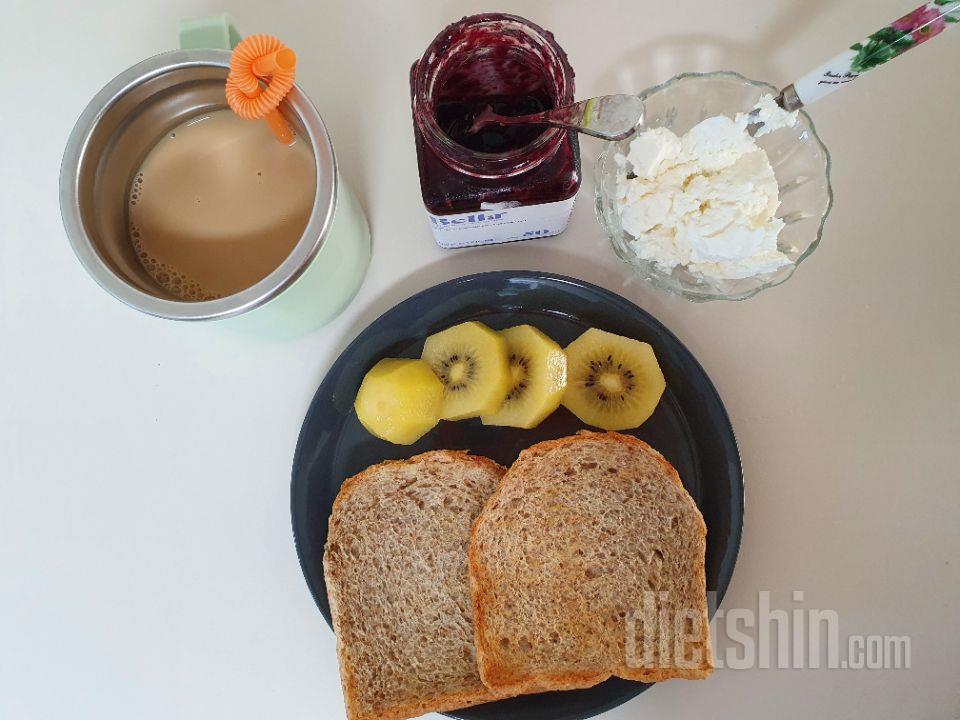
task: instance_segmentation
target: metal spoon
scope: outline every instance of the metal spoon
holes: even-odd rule
[[[520,124],[541,124],[573,130],[606,140],[623,140],[633,135],[643,116],[643,104],[640,98],[634,95],[607,95],[593,98],[539,113],[514,117],[497,114],[489,105],[475,118],[468,132],[472,134],[491,124],[507,125]]]

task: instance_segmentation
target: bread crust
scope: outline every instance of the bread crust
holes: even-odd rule
[[[471,596],[474,614],[475,643],[481,679],[493,691],[511,696],[549,691],[583,689],[592,687],[614,676],[645,682],[657,682],[669,679],[704,679],[712,673],[713,665],[709,650],[703,665],[693,668],[639,668],[620,665],[593,673],[575,672],[529,676],[518,681],[508,677],[496,663],[496,654],[488,644],[482,629],[487,623],[487,609],[493,593],[492,585],[479,558],[476,539],[479,527],[489,508],[499,500],[509,479],[509,471],[501,477],[496,489],[472,524],[468,556]],[[658,462],[666,473],[679,487],[683,488],[679,473],[659,452],[638,438],[614,432],[596,432],[583,430],[574,435],[539,443],[521,452],[514,466],[529,456],[539,456],[555,450],[597,440],[617,443],[643,452]],[[706,525],[701,514],[697,508],[697,542],[705,543]],[[698,583],[705,597],[706,591],[705,577],[701,574]],[[702,620],[708,628],[708,619],[704,608]]]
[[[356,709],[357,691],[353,668],[342,640],[341,623],[342,618],[338,607],[337,586],[328,575],[325,563],[324,572],[335,637],[346,714],[349,720],[404,720],[431,712],[444,712],[492,701],[505,696],[488,689],[475,693],[447,693],[424,699],[420,702],[397,706],[377,713],[362,713]],[[334,501],[331,522],[339,509],[366,480],[376,477],[377,472],[387,467],[433,463],[466,462],[471,463],[502,476],[507,470],[491,459],[464,451],[439,450],[425,452],[404,460],[388,460],[369,467],[344,481]]]

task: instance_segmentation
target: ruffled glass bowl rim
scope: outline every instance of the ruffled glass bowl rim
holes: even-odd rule
[[[661,280],[667,275],[657,272],[643,274],[622,252],[619,246],[623,239],[614,235],[604,218],[606,204],[608,200],[604,192],[604,169],[609,163],[605,162],[620,143],[612,141],[605,142],[594,166],[595,192],[595,212],[597,220],[607,235],[616,255],[642,278],[658,289],[681,296],[692,302],[704,302],[716,300],[740,301],[752,298],[764,290],[783,284],[793,276],[800,264],[819,247],[826,222],[834,206],[834,194],[831,181],[832,157],[816,128],[815,122],[802,107],[799,112],[808,126],[813,141],[817,143],[824,155],[827,202],[814,239],[792,264],[789,274],[781,278],[775,278],[748,291],[735,295],[704,292],[691,292]],[[666,81],[642,91],[638,96],[644,101],[649,97],[687,79],[707,79],[714,78],[735,79],[770,93],[776,98],[780,93],[780,89],[768,83],[751,79],[735,71],[714,71],[710,72],[688,72],[677,74]]]

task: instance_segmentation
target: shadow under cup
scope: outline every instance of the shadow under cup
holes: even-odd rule
[[[171,319],[190,320],[223,319],[243,315],[246,324],[265,330],[275,327],[285,334],[298,334],[329,321],[349,303],[361,284],[370,258],[369,228],[357,201],[338,175],[332,143],[317,110],[303,92],[294,87],[279,108],[298,136],[308,144],[316,165],[316,194],[307,224],[290,254],[266,277],[240,292],[214,300],[190,301],[179,299],[160,286],[142,266],[129,234],[128,199],[131,182],[150,150],[166,133],[196,115],[225,108],[224,85],[229,69],[230,53],[213,49],[168,52],[137,64],[110,82],[89,104],[75,126],[65,151],[60,180],[61,209],[67,234],[80,261],[99,284],[123,302],[146,313]]]

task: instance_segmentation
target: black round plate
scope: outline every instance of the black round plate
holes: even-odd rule
[[[434,286],[400,303],[366,328],[338,358],[317,390],[302,426],[293,463],[291,497],[292,524],[298,555],[309,588],[326,622],[331,623],[322,566],[328,519],[342,481],[371,465],[389,459],[400,459],[433,449],[466,449],[509,467],[520,451],[538,442],[573,434],[586,426],[562,407],[533,431],[484,426],[477,420],[443,422],[412,446],[396,446],[373,437],[362,427],[353,411],[353,401],[365,372],[384,357],[419,357],[426,336],[463,321],[478,320],[497,330],[529,322],[564,347],[591,326],[651,343],[666,377],[667,389],[654,415],[633,433],[660,451],[676,468],[699,507],[707,524],[706,583],[719,604],[731,579],[741,538],[743,506],[742,472],[734,434],[722,402],[702,367],[680,341],[652,316],[620,296],[579,280],[539,272],[489,272],[465,277]],[[590,689],[525,696],[451,712],[449,716],[468,720],[580,720],[614,708],[647,689],[647,684],[612,678]]]

